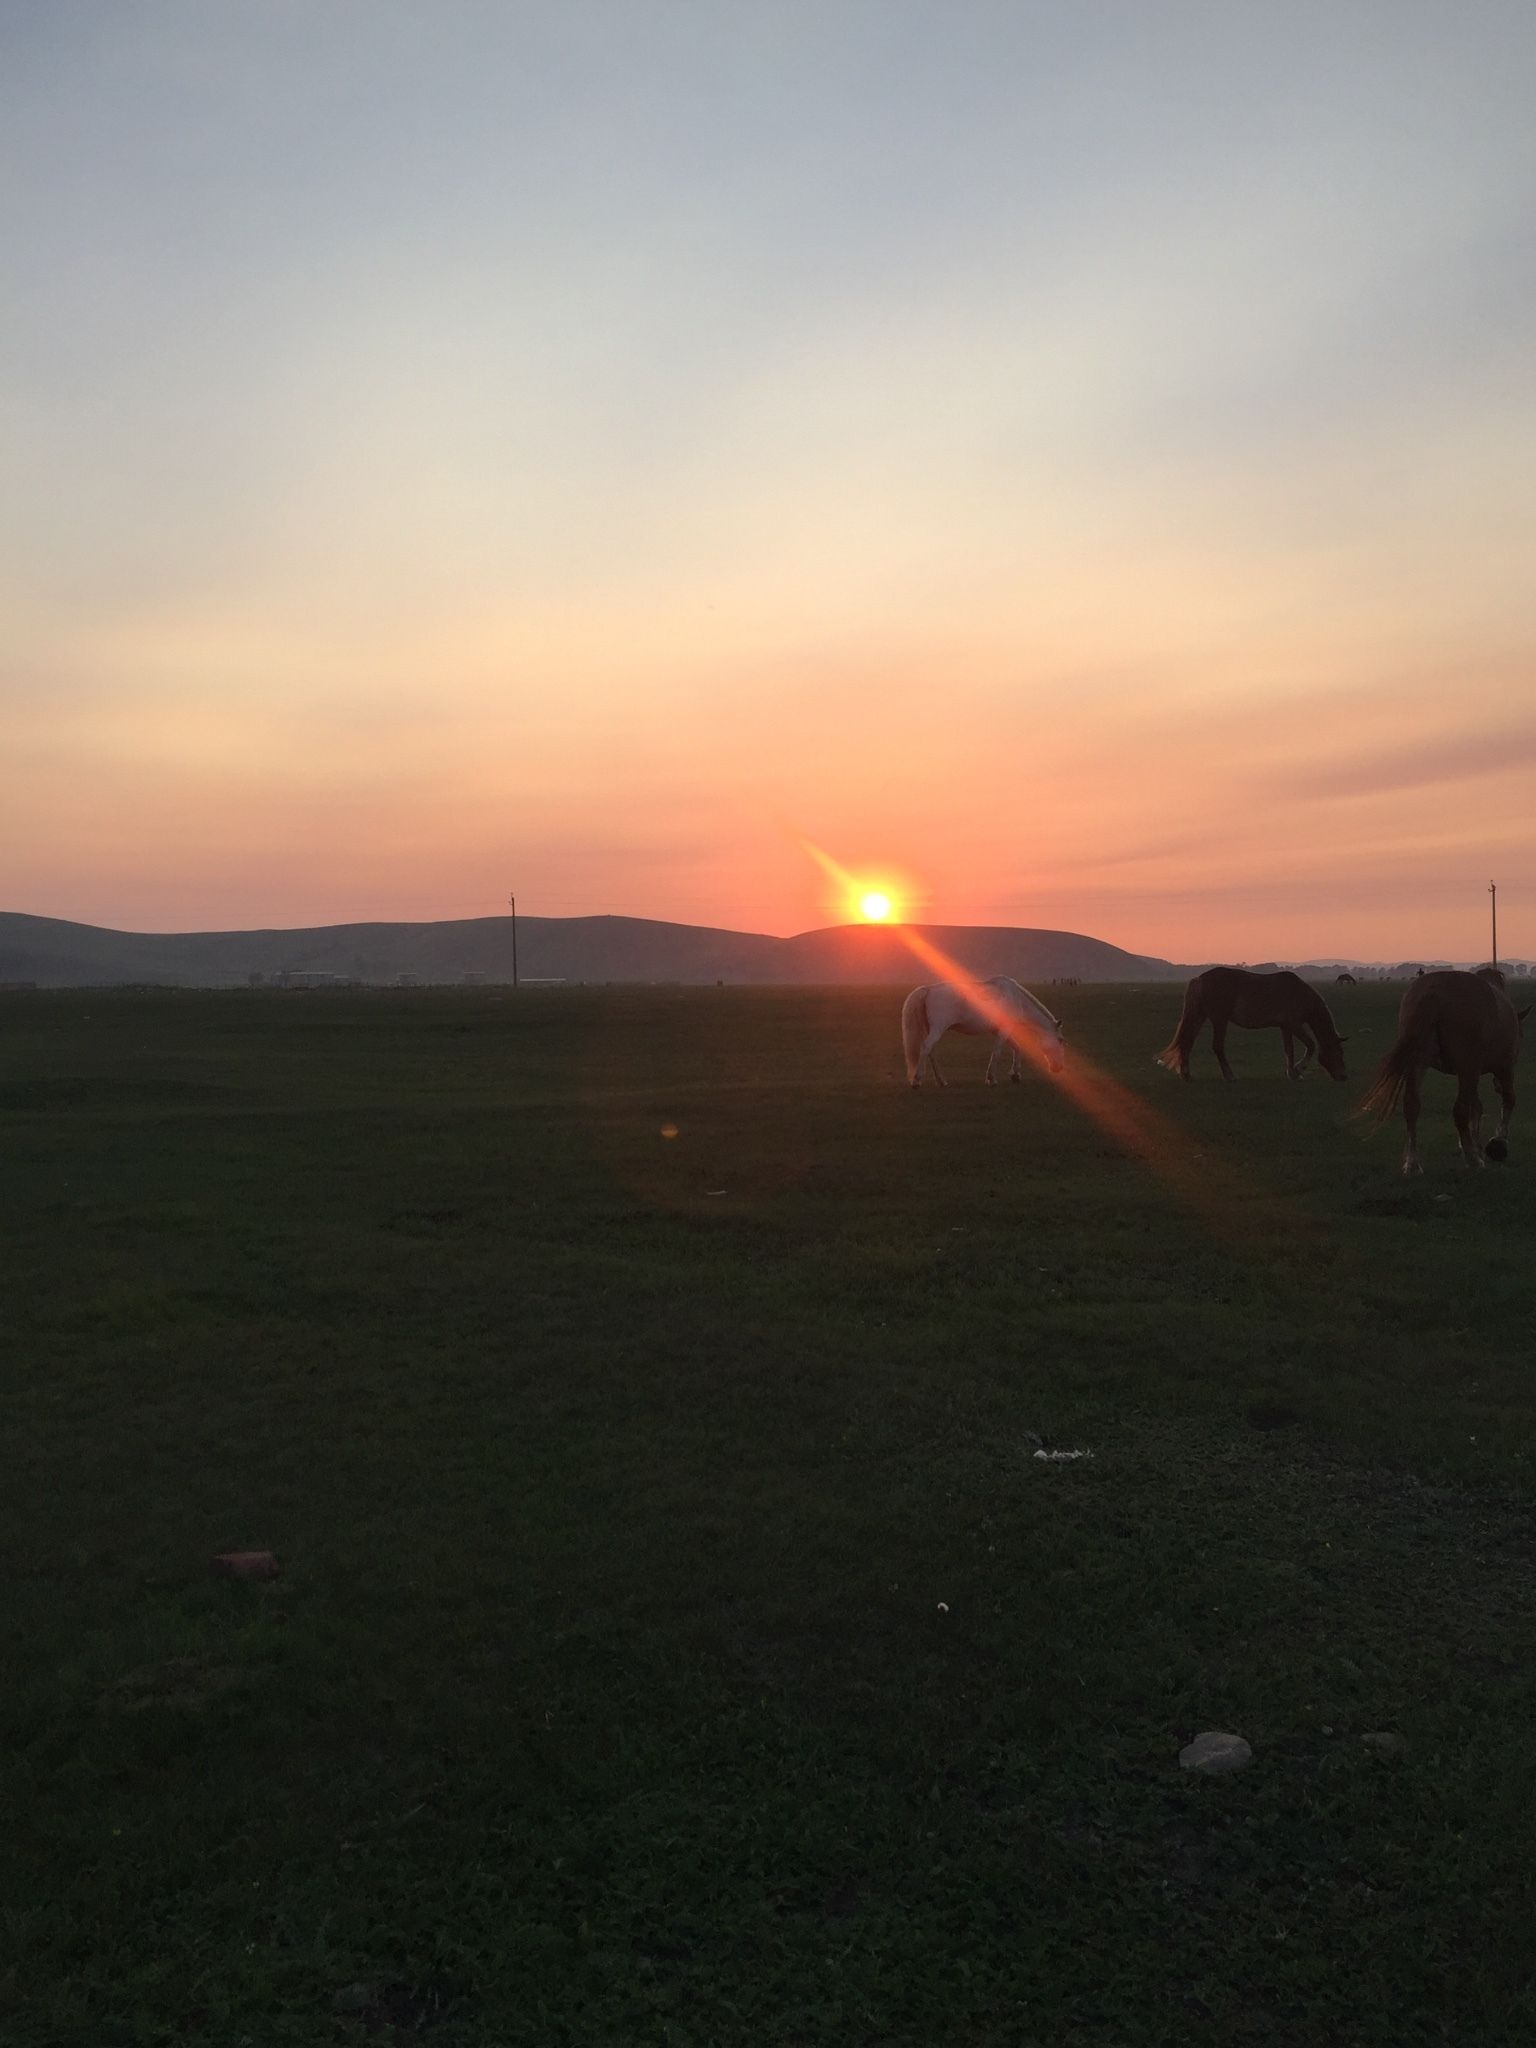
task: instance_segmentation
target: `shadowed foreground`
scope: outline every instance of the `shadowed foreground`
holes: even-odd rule
[[[1353,1090],[1285,1083],[1268,1036],[1233,1040],[1240,1087],[1179,1088],[1151,1065],[1179,999],[1170,989],[1044,991],[1079,1047],[1170,1119],[1233,1194],[1196,1221],[1046,1082],[983,1089],[984,1044],[954,1047],[947,1094],[902,1088],[897,992],[0,996],[0,1173],[6,1209],[7,1674],[2,1734],[9,1775],[0,2036],[9,2043],[865,2044],[1512,2043],[1531,2039],[1529,1836],[1536,1776],[1529,1248],[1536,1209],[1517,1124],[1510,1167],[1459,1175],[1432,1076],[1424,1182],[1399,1182],[1393,1145],[1350,1118]],[[1356,988],[1333,998],[1362,1072],[1389,1043],[1398,991]],[[1177,1750],[1203,1728],[1245,1734],[1255,1761],[1221,1782],[1181,1774]],[[271,1546],[284,1566],[270,1586],[213,1579],[213,1552]],[[1092,1459],[1036,1460],[1038,1439]]]

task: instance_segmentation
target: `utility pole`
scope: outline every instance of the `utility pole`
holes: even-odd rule
[[[517,915],[515,894],[510,894],[508,899],[511,913],[512,929],[512,984],[515,991],[518,987]]]
[[[1488,884],[1491,904],[1492,945],[1491,962],[1494,966],[1498,966],[1497,919],[1497,889],[1495,881]]]

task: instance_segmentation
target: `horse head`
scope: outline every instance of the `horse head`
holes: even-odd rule
[[[1343,1048],[1345,1037],[1339,1036],[1330,1041],[1318,1040],[1318,1059],[1320,1064],[1333,1079],[1340,1082],[1347,1080]]]

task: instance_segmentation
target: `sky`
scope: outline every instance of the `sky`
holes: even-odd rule
[[[916,920],[1064,927],[1177,959],[1479,957],[1496,877],[1504,952],[1536,953],[1536,18],[1527,0],[1082,0],[545,0],[0,1],[0,908],[152,931],[468,916],[616,912],[787,934],[848,915],[806,839]]]

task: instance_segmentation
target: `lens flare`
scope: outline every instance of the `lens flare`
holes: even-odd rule
[[[887,921],[891,916],[893,907],[890,897],[881,891],[870,891],[861,897],[859,907],[861,914],[867,921],[878,923]]]
[[[1254,1200],[1250,1184],[1194,1143],[1187,1133],[1073,1047],[1064,1070],[1050,1078],[1117,1148],[1142,1160],[1172,1194],[1228,1242],[1272,1227],[1273,1211]],[[904,924],[897,928],[903,943],[936,980],[944,980],[961,989],[974,1008],[1036,1065],[1045,1068],[1049,1058],[1034,1034],[999,1006],[974,973],[937,946],[919,928]],[[819,846],[798,834],[803,849],[846,894],[845,900],[861,904],[869,890]]]

